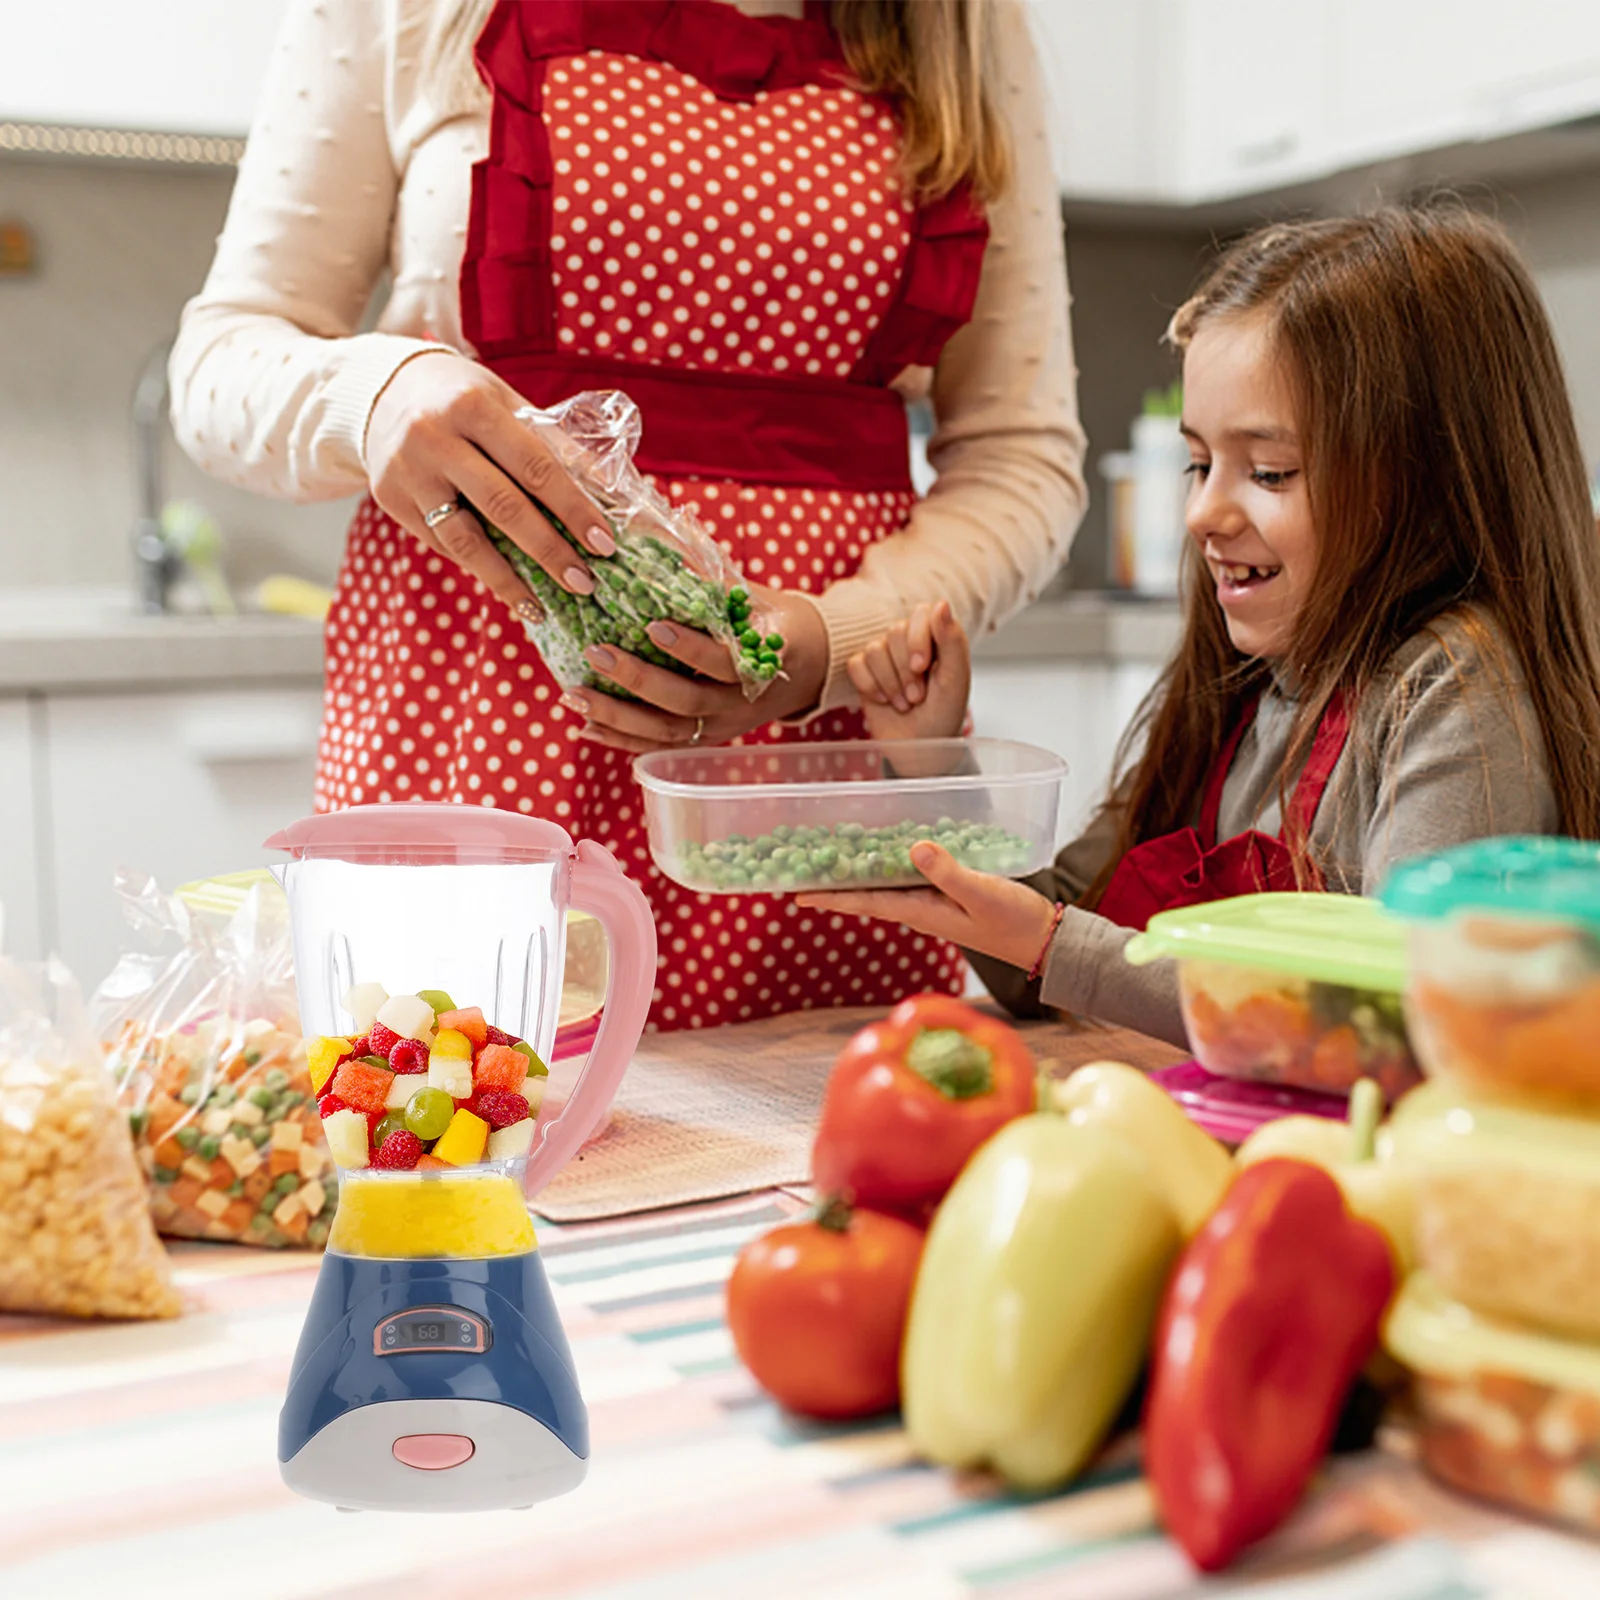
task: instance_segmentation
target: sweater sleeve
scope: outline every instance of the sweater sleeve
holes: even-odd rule
[[[947,598],[970,635],[991,631],[1035,598],[1064,561],[1087,502],[1083,470],[1085,440],[1078,418],[1063,235],[1047,131],[1044,94],[1022,6],[1000,7],[1001,84],[1015,155],[1014,183],[990,209],[990,234],[972,320],[948,341],[934,374],[932,396],[937,425],[928,453],[938,479],[905,528],[871,547],[857,575],[833,585],[817,600],[829,637],[829,664],[820,709],[852,702],[847,660],[919,602]]]
[[[199,295],[187,305],[170,361],[173,424],[179,441],[203,469],[257,492],[302,500],[337,498],[366,488],[362,443],[372,403],[402,363],[438,344],[392,334],[356,332],[387,260],[399,181],[388,133],[390,12],[397,0],[292,0],[267,78],[210,273]]]

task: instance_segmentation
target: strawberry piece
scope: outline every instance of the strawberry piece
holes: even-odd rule
[[[392,1131],[383,1144],[371,1157],[371,1165],[376,1168],[388,1170],[412,1170],[417,1166],[424,1153],[422,1142],[417,1136],[406,1130]]]
[[[387,1069],[371,1065],[367,1061],[353,1058],[342,1063],[336,1071],[331,1084],[333,1091],[351,1108],[366,1113],[385,1112],[388,1089],[394,1074]]]
[[[368,1053],[387,1059],[391,1054],[395,1046],[401,1042],[402,1036],[382,1023],[374,1021],[368,1035],[369,1049]]]
[[[501,1129],[523,1120],[529,1116],[529,1102],[520,1094],[505,1089],[490,1089],[482,1092],[476,1097],[474,1113],[487,1122],[492,1129]]]
[[[508,1046],[486,1045],[476,1058],[473,1069],[474,1088],[480,1092],[487,1089],[514,1090],[520,1087],[529,1070],[527,1058]]]
[[[397,1074],[413,1074],[426,1072],[429,1064],[429,1048],[420,1041],[412,1039],[400,1039],[391,1050],[388,1057],[391,1069]]]
[[[486,1029],[486,1044],[510,1047],[519,1042],[516,1037],[490,1024]]]
[[[436,1025],[439,1030],[451,1029],[467,1036],[476,1048],[482,1047],[487,1041],[488,1027],[480,1008],[472,1007],[438,1014]]]

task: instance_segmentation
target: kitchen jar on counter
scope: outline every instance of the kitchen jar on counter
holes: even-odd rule
[[[1137,965],[1176,957],[1185,1026],[1196,1060],[1211,1073],[1345,1095],[1359,1077],[1373,1078],[1391,1101],[1416,1084],[1421,1076],[1408,1041],[1400,1003],[1405,976],[1403,930],[1374,902],[1360,897],[1318,893],[1268,893],[1240,897],[1159,913],[1127,947],[1127,959]]]
[[[1382,888],[1381,901],[1408,925],[1410,978],[1406,998],[1407,1017],[1426,1072],[1472,1093],[1600,1112],[1600,844],[1544,836],[1484,840],[1398,866]]]

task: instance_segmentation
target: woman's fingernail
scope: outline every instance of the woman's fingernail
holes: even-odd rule
[[[926,658],[920,654],[913,654],[910,658],[910,667],[912,671],[920,673],[926,670],[928,663]]]
[[[671,625],[665,622],[658,621],[650,624],[646,630],[650,638],[659,645],[665,648],[670,648],[678,642],[678,631]]]
[[[907,713],[911,707],[904,696],[897,694],[893,700],[894,709],[903,714]]]
[[[542,604],[532,596],[524,596],[516,601],[513,608],[515,615],[525,623],[536,625],[545,621],[546,614]]]
[[[596,554],[602,557],[610,557],[616,553],[617,546],[611,534],[603,528],[595,526],[589,529],[586,536],[586,541],[590,549]]]
[[[560,703],[568,709],[579,715],[587,716],[591,710],[590,703],[582,696],[571,692],[564,692],[560,697]]]
[[[608,647],[601,645],[595,645],[586,650],[585,655],[590,662],[604,671],[609,671],[617,665],[617,655]]]
[[[570,567],[563,574],[564,583],[570,591],[585,595],[593,594],[596,582],[588,571],[579,567]]]
[[[924,691],[921,683],[915,683],[907,687],[906,698],[914,705],[921,703],[924,697]]]

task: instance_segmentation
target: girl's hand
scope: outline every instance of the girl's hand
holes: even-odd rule
[[[761,629],[783,634],[782,672],[753,703],[745,699],[728,648],[706,634],[661,621],[646,629],[657,647],[691,667],[697,676],[684,677],[607,646],[591,647],[585,657],[598,674],[639,697],[635,703],[593,690],[572,690],[562,695],[562,703],[587,719],[581,736],[634,754],[689,744],[718,745],[779,719],[803,713],[815,705],[823,687],[828,657],[826,630],[816,606],[800,593],[747,584]]]
[[[1050,931],[1055,907],[1027,885],[962,867],[941,847],[924,840],[911,848],[912,862],[929,881],[932,888],[833,892],[799,895],[800,906],[890,921],[987,955],[1027,971],[1038,958]]]
[[[525,400],[480,364],[448,351],[429,351],[404,363],[377,397],[367,426],[365,449],[371,491],[379,506],[425,546],[470,574],[525,620],[539,620],[543,609],[489,541],[475,515],[463,507],[428,527],[426,515],[464,496],[564,588],[580,595],[592,592],[595,581],[571,544],[557,532],[530,497],[536,496],[597,555],[611,555],[616,547],[600,512],[535,432],[514,416]]]
[[[966,719],[971,679],[970,652],[966,636],[946,600],[916,606],[908,617],[893,625],[884,636],[850,658],[846,668],[860,696],[869,737],[884,740],[958,737]]]

